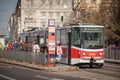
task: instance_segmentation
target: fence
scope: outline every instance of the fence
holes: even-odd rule
[[[105,58],[108,59],[116,60],[120,60],[120,47],[108,47],[106,48],[105,49]]]
[[[37,64],[46,64],[46,62],[47,62],[45,53],[35,53],[35,54],[31,52],[17,51],[0,51],[0,58],[7,58],[9,60],[14,60],[23,62],[27,62]],[[106,48],[105,49],[105,58],[108,59],[116,60],[120,60],[120,47],[108,47]]]
[[[46,64],[46,55],[43,53],[34,53],[30,52],[16,51],[0,51],[0,58],[5,58],[9,60],[14,60],[22,62],[27,62],[33,64],[31,63],[38,64]]]

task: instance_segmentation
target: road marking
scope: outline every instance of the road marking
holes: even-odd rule
[[[64,80],[64,79],[52,78],[54,79],[50,79],[53,80]]]
[[[50,78],[42,76],[37,75],[36,77],[42,78],[48,80],[63,80],[65,79],[54,78]]]
[[[9,80],[17,80],[15,79],[10,77],[0,74],[0,77],[2,77]]]
[[[9,68],[9,69],[13,67],[9,66],[0,66],[0,68]]]
[[[36,77],[37,77],[45,79],[50,80],[51,78],[46,77],[37,75]]]

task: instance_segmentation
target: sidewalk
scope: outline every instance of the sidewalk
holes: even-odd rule
[[[50,67],[46,65],[39,65],[33,64],[22,62],[17,61],[13,61],[5,59],[0,59],[0,62],[2,62],[10,64],[18,65],[31,68],[34,69],[42,71],[55,72],[59,72],[63,71],[61,72],[72,71],[76,71],[80,69],[76,66],[67,65],[63,64],[57,64],[53,67]]]

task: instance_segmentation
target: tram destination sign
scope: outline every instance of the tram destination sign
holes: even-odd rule
[[[84,28],[81,30],[86,31],[101,31],[101,28]]]

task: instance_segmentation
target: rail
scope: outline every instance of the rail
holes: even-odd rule
[[[45,64],[43,65],[47,64],[47,60],[46,55],[45,53],[35,53],[31,52],[17,51],[8,51],[4,50],[6,51],[0,51],[0,58],[5,58],[9,60],[14,60],[22,62],[27,62],[33,64],[31,63],[38,64]],[[105,59],[118,60],[120,60],[120,47],[108,47],[104,49],[105,51]]]

